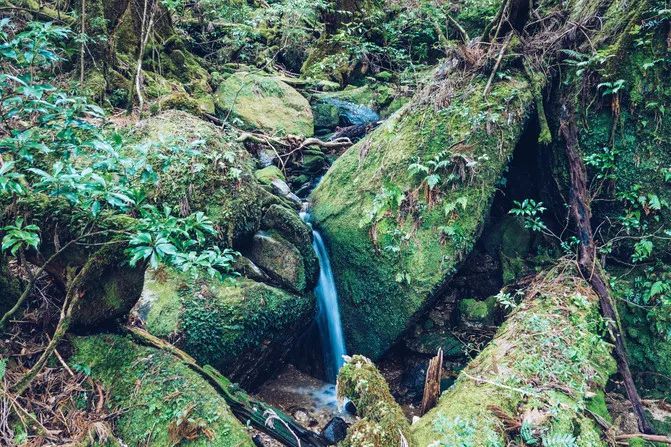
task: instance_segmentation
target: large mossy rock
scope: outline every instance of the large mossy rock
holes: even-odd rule
[[[279,135],[296,135],[308,137],[314,135],[314,118],[308,101],[298,92],[279,78],[265,75],[247,72],[237,72],[227,78],[218,88],[215,94],[215,104],[222,117],[239,118],[247,130],[260,130],[270,134]]]
[[[74,354],[69,360],[71,366],[90,371],[90,377],[102,383],[109,395],[106,403],[112,411],[119,411],[115,434],[128,446],[168,447],[172,446],[253,447],[254,445],[245,428],[232,414],[226,402],[209,383],[178,358],[166,352],[136,344],[127,336],[104,334],[99,336],[77,337],[72,339]]]
[[[435,91],[429,91],[393,116],[376,131],[353,147],[337,160],[312,195],[315,223],[323,233],[327,242],[340,296],[344,326],[349,349],[376,358],[384,352],[439,291],[472,248],[487,215],[495,190],[533,108],[531,88],[524,77],[512,71],[509,80],[497,82],[488,98],[483,97],[485,80],[476,76],[470,86],[459,92],[461,98],[439,108],[428,97],[437,95]],[[427,203],[421,179],[409,175],[409,166],[419,160],[422,164],[446,151],[445,157],[459,162],[460,158],[475,161],[475,167],[464,180],[441,186],[437,199]],[[444,205],[458,201],[467,204],[446,216]]]
[[[280,200],[266,191],[254,177],[255,161],[242,144],[235,141],[235,135],[226,133],[215,126],[183,111],[170,110],[140,122],[131,131],[131,138],[137,142],[134,150],[141,150],[149,145],[149,159],[160,163],[161,157],[170,157],[174,160],[163,170],[159,172],[158,186],[150,197],[151,201],[179,207],[185,213],[203,211],[219,228],[224,244],[233,245],[258,231],[265,207]]]
[[[279,368],[297,338],[314,319],[315,303],[312,293],[294,294],[268,285],[243,278],[224,281],[212,280],[193,283],[174,274],[165,272],[149,273],[139,311],[146,321],[147,330],[156,336],[173,341],[201,364],[212,365],[229,378],[246,386],[255,386]]]

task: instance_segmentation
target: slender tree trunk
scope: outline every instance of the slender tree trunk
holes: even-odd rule
[[[652,427],[647,422],[643,405],[632,376],[627,359],[627,352],[619,325],[618,318],[609,289],[606,283],[596,256],[596,246],[591,225],[591,210],[589,202],[588,187],[586,168],[579,149],[578,134],[574,107],[570,99],[564,98],[560,122],[560,132],[564,140],[566,153],[569,165],[570,185],[569,205],[577,227],[580,243],[578,259],[578,265],[582,274],[591,285],[598,297],[602,314],[606,321],[609,331],[615,342],[615,356],[619,372],[623,380],[626,391],[637,418],[638,427],[641,432],[648,434],[653,433]]]
[[[85,48],[86,16],[86,0],[82,0],[81,7],[81,29],[80,40],[81,38],[80,47],[80,87],[83,87],[84,83],[85,69]]]

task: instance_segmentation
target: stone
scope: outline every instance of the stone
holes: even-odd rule
[[[340,417],[336,416],[329,421],[322,431],[321,434],[327,442],[327,445],[335,445],[341,441],[345,439],[349,425],[345,420]]]
[[[301,292],[306,290],[307,283],[305,267],[302,255],[296,246],[289,242],[275,231],[262,231],[254,234],[247,256],[253,262],[266,272],[273,280],[295,292]]]
[[[265,185],[271,185],[275,180],[279,180],[284,182],[285,178],[283,173],[277,166],[271,165],[255,171],[254,175],[257,180],[261,183]]]
[[[258,130],[275,135],[298,135],[308,137],[314,135],[314,120],[310,104],[300,93],[277,77],[243,71],[232,74],[220,85],[215,94],[215,105],[221,118],[236,118],[240,120],[244,129],[249,130]]]
[[[495,323],[496,311],[496,298],[492,296],[483,301],[472,299],[464,299],[459,302],[458,308],[461,321],[465,326],[470,327],[470,326],[479,327],[485,325],[491,325]]]

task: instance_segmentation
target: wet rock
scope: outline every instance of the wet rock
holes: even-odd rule
[[[293,416],[296,421],[305,426],[309,424],[310,420],[310,417],[307,409],[298,409],[293,412]]]
[[[324,428],[321,433],[321,434],[327,442],[327,445],[335,445],[339,442],[345,439],[347,433],[347,429],[349,425],[345,420],[339,417],[333,417]]]
[[[277,156],[275,152],[271,150],[265,149],[260,149],[257,153],[257,157],[260,165],[263,169],[272,165],[273,165],[275,160],[277,160]]]
[[[263,216],[261,224],[261,228],[265,230],[275,230],[284,238],[295,246],[299,251],[303,257],[306,275],[307,284],[307,288],[311,289],[316,282],[319,268],[314,249],[312,247],[312,229],[305,223],[300,218],[297,213],[285,207],[278,205],[271,205]]]
[[[247,72],[237,72],[230,76],[220,85],[215,94],[215,104],[219,113],[223,117],[228,116],[239,119],[245,129],[250,130],[258,129],[270,134],[312,136],[314,132],[314,121],[312,111],[308,102],[298,91],[276,77]]]
[[[355,404],[350,400],[348,400],[345,405],[344,407],[345,411],[351,415],[356,416],[357,414],[357,410]]]
[[[247,254],[248,258],[262,269],[274,280],[296,292],[306,291],[307,281],[305,268],[303,257],[297,247],[288,241],[275,231],[264,231],[254,234],[251,246]]]

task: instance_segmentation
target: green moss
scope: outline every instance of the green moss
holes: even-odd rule
[[[555,273],[551,273],[532,286],[533,295],[523,302],[500,329],[494,339],[468,366],[460,375],[455,385],[443,394],[438,405],[412,426],[415,445],[426,446],[438,440],[451,446],[468,440],[468,445],[488,447],[507,445],[502,424],[495,412],[502,411],[515,419],[532,410],[540,412],[534,430],[540,433],[567,433],[576,436],[576,445],[593,447],[608,445],[601,438],[599,429],[584,408],[588,405],[594,406],[594,394],[603,390],[610,375],[615,372],[616,366],[610,352],[611,348],[601,337],[602,320],[599,313],[598,300],[587,284],[577,277],[559,276]],[[562,383],[560,390],[538,384]],[[605,411],[605,406],[597,405],[599,412]]]
[[[342,447],[384,447],[401,445],[401,433],[405,439],[409,439],[410,427],[402,410],[395,401],[384,378],[372,363],[363,356],[354,356],[341,369],[338,376],[337,392],[340,398],[346,397],[352,401],[357,409],[358,415],[362,419],[349,428],[347,437],[342,443]]]
[[[513,152],[533,104],[533,97],[522,74],[496,83],[488,99],[481,97],[486,80],[477,77],[460,99],[439,110],[432,104],[412,104],[398,112],[364,140],[350,149],[336,161],[312,195],[316,225],[322,230],[329,248],[340,297],[347,340],[351,349],[374,358],[382,354],[407,327],[408,321],[429,302],[433,294],[453,273],[475,242],[487,213],[498,181]],[[418,180],[409,175],[407,167],[418,159],[427,160],[463,140],[468,156],[480,160],[473,179],[442,189],[438,204],[428,206],[423,199]],[[401,215],[394,208],[374,225],[365,223],[383,189],[398,191],[408,197],[412,208]],[[461,198],[467,201],[467,207],[452,221],[445,216],[443,205]],[[450,226],[454,235],[445,238],[441,227]]]
[[[461,317],[467,321],[477,323],[489,324],[493,323],[495,309],[496,309],[496,297],[491,297],[486,300],[480,301],[473,299],[464,299],[460,301],[458,306]]]
[[[101,382],[111,395],[107,403],[113,411],[119,411],[119,418],[116,424],[116,434],[128,445],[141,445],[161,447],[178,444],[186,446],[253,447],[253,443],[245,429],[231,413],[225,401],[211,385],[177,358],[165,352],[135,344],[127,337],[115,334],[73,338],[74,354],[69,360],[71,367],[89,369],[92,378]],[[194,430],[195,436],[193,440],[184,439],[176,428],[180,423],[184,423]]]
[[[308,101],[289,85],[274,77],[246,72],[237,72],[226,79],[219,87],[215,95],[215,104],[222,118],[237,118],[242,121],[244,127],[249,130],[259,129],[274,134],[312,136],[314,132],[314,119]]]
[[[6,256],[0,254],[0,316],[2,315],[15,305],[22,291],[21,284],[18,279],[10,273],[7,262],[8,261]]]
[[[219,228],[223,245],[231,246],[257,231],[259,227],[264,208],[275,200],[253,177],[255,162],[242,144],[235,141],[236,135],[224,132],[215,126],[183,111],[170,110],[144,121],[132,131],[131,139],[138,143],[148,143],[152,145],[150,159],[158,165],[163,163],[161,157],[170,156],[174,161],[159,173],[160,188],[156,189],[150,199],[159,203],[165,203],[174,207],[187,206],[191,212],[202,211],[210,217]],[[175,157],[175,151],[183,151],[185,155]],[[136,150],[138,146],[129,146],[128,150]],[[195,149],[197,153],[189,153],[189,149]]]
[[[254,175],[257,180],[263,184],[267,185],[271,184],[273,180],[279,179],[283,181],[287,181],[285,177],[281,170],[277,167],[273,165],[261,169],[256,171],[255,171]]]
[[[255,383],[258,378],[268,374],[272,368],[263,368],[258,365],[278,364],[302,329],[306,327],[312,319],[315,303],[311,295],[294,295],[273,287],[246,279],[220,282],[215,280],[191,284],[176,274],[162,272],[159,280],[147,281],[145,293],[154,301],[150,303],[146,322],[147,328],[152,334],[174,340],[178,346],[193,356],[202,364],[212,365],[233,380],[245,384]]]

